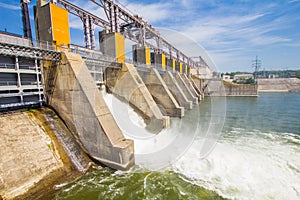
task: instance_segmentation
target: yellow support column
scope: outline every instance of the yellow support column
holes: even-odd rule
[[[162,69],[165,70],[166,68],[166,58],[165,54],[161,54],[161,61]]]
[[[182,68],[182,64],[184,63],[180,62],[179,63],[179,72],[182,73],[183,72]]]
[[[176,60],[174,59],[172,59],[172,67],[173,71],[176,71]]]
[[[115,39],[115,56],[117,60],[117,62],[122,63],[126,62],[125,61],[125,40],[124,36],[118,33],[114,33]]]
[[[146,63],[147,67],[150,67],[151,63],[151,57],[150,48],[149,47],[145,47],[145,51],[146,57],[145,55],[146,60],[145,65]]]

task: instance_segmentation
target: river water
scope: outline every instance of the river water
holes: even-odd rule
[[[300,199],[300,93],[267,93],[254,97],[207,98],[192,110],[186,111],[184,119],[171,119],[171,128],[163,131],[154,137],[149,136],[147,132],[143,132],[144,127],[143,120],[136,115],[127,105],[120,102],[110,95],[104,94],[104,97],[116,115],[122,116],[120,108],[126,108],[129,117],[125,120],[136,123],[135,127],[127,129],[128,124],[124,123],[124,116],[117,120],[126,136],[135,140],[136,161],[137,165],[127,172],[113,171],[107,168],[95,168],[78,180],[62,187],[49,195],[47,199],[192,199],[291,199]],[[139,132],[140,136],[132,134],[126,132]],[[170,154],[169,158],[166,154]]]

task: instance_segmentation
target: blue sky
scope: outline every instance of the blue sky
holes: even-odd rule
[[[132,12],[137,14],[156,27],[161,27],[177,31],[181,33],[203,47],[208,53],[216,65],[219,71],[254,71],[251,67],[252,61],[256,55],[262,60],[262,69],[300,69],[300,0],[208,0],[118,0],[124,5],[129,8]],[[5,0],[0,0],[0,31],[5,29],[10,32],[22,34],[22,25],[19,1]],[[73,43],[83,44],[82,24],[79,18],[70,15],[71,39]],[[100,16],[104,16],[103,12],[95,5],[86,0],[69,0],[72,2]],[[199,55],[197,51],[186,52],[194,56]],[[32,16],[33,10],[34,0],[30,4],[30,10]],[[182,46],[183,50],[190,46]]]

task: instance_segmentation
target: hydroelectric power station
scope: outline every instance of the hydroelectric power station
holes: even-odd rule
[[[77,142],[90,157],[112,168],[125,170],[134,165],[134,146],[133,141],[125,138],[109,110],[99,90],[104,85],[108,91],[121,100],[129,103],[143,118],[146,124],[146,129],[155,134],[161,130],[170,126],[170,117],[182,118],[187,110],[191,109],[203,99],[206,87],[213,80],[202,79],[197,75],[200,69],[211,70],[200,55],[197,61],[186,55],[162,37],[156,29],[138,16],[133,14],[124,7],[111,0],[90,1],[102,8],[106,16],[105,20],[65,0],[53,0],[49,2],[38,0],[34,10],[36,40],[32,40],[28,10],[28,1],[21,1],[24,27],[24,37],[0,31],[0,111],[7,111],[20,108],[45,105],[55,110]],[[68,15],[73,14],[81,19],[83,25],[85,46],[71,45],[70,31]],[[126,58],[125,38],[135,43],[132,47],[132,58]],[[96,25],[102,29],[99,33],[99,41],[100,51],[96,49],[95,29]]]

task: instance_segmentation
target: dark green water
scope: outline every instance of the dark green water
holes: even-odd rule
[[[133,169],[129,172],[115,172],[109,169],[105,168],[100,170],[95,169],[89,172],[79,180],[74,183],[64,187],[46,199],[68,199],[72,200],[89,199],[109,200],[114,199],[118,200],[129,199],[135,200],[144,199],[191,199],[189,200],[198,199],[223,199],[213,192],[200,188],[200,187],[185,181],[181,176],[171,171],[157,172],[153,172],[140,169]]]
[[[223,198],[240,199],[300,199],[300,93],[276,93],[272,94],[260,94],[259,98],[247,97],[226,98],[226,116],[224,126],[213,151],[205,157],[200,153],[203,148],[203,134],[195,139],[187,152],[178,160],[165,170],[157,171],[150,171],[136,166],[128,172],[113,171],[109,169],[94,169],[75,182],[62,187],[45,198],[50,199],[171,199],[221,199],[220,194]],[[205,132],[208,128],[208,123],[213,124],[210,117],[215,113],[208,113],[212,106],[210,98],[206,98],[200,105],[200,130]],[[189,123],[199,115],[191,111],[189,115],[195,115],[195,117],[188,116],[189,121],[183,121],[183,123]],[[215,108],[221,106],[225,99],[217,98]]]

